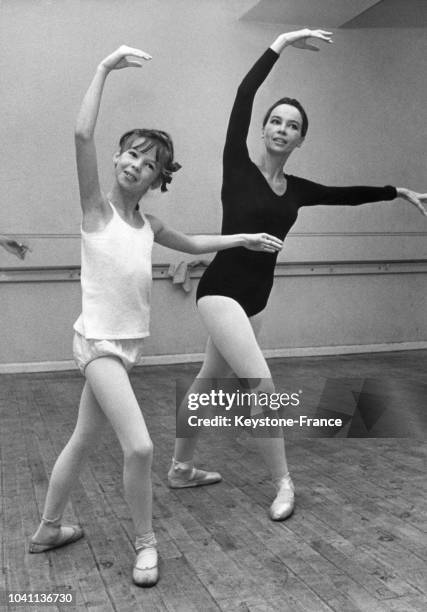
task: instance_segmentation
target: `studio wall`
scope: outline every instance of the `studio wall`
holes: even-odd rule
[[[250,65],[279,32],[306,24],[275,25],[241,21],[240,17],[254,5],[254,1],[196,0],[39,0],[5,0],[0,6],[1,138],[5,152],[0,169],[3,199],[0,209],[0,233],[17,236],[33,249],[23,263],[0,251],[1,365],[64,361],[71,359],[71,326],[80,309],[78,282],[50,281],[46,270],[71,267],[79,265],[79,209],[73,145],[73,126],[79,104],[99,60],[122,43],[148,50],[154,59],[140,70],[124,70],[108,76],[96,135],[101,179],[106,190],[111,179],[112,159],[118,137],[129,128],[142,125],[164,128],[173,135],[177,159],[182,165],[167,194],[151,193],[145,208],[177,228],[193,233],[216,233],[220,226],[221,155],[227,122],[236,87]],[[316,53],[287,49],[256,98],[248,143],[255,160],[261,149],[261,120],[267,105],[284,94],[300,98],[309,113],[310,126],[305,145],[291,158],[287,172],[327,184],[392,184],[426,192],[425,169],[426,83],[421,76],[427,49],[425,29],[381,29],[337,30],[333,44]],[[427,220],[406,203],[398,200],[359,207],[317,207],[302,211],[279,259],[285,265],[298,263],[318,265],[328,262],[407,262],[392,274],[368,274],[354,263],[354,274],[309,275],[310,267],[300,277],[278,275],[262,338],[264,349],[427,342],[426,275],[420,263],[427,258]],[[153,288],[153,332],[146,350],[150,356],[201,353],[205,339],[193,298],[159,277]],[[160,268],[189,257],[156,246],[153,261]],[[38,270],[33,282],[21,282],[27,269]]]

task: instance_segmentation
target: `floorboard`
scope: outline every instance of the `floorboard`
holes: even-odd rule
[[[47,610],[207,612],[421,612],[427,609],[427,524],[426,435],[411,389],[423,389],[427,351],[312,358],[276,359],[269,362],[278,390],[299,385],[309,403],[318,402],[327,381],[340,384],[343,405],[352,404],[351,389],[360,389],[366,379],[383,381],[390,402],[405,408],[403,393],[409,398],[408,416],[417,433],[410,438],[288,438],[287,447],[289,464],[296,485],[297,505],[294,515],[283,523],[271,523],[266,513],[275,493],[249,434],[203,433],[197,453],[198,466],[219,470],[225,479],[217,486],[171,491],[166,484],[175,431],[175,380],[187,377],[190,381],[199,368],[196,364],[142,367],[131,373],[132,382],[155,446],[153,469],[154,523],[161,555],[161,580],[154,589],[137,589],[130,580],[133,559],[131,515],[123,496],[121,449],[111,429],[107,428],[73,492],[64,520],[82,523],[87,537],[69,547],[36,556],[27,554],[28,540],[39,520],[53,463],[74,427],[83,380],[76,372],[0,375],[0,433],[1,549],[0,591],[53,591],[58,588],[75,592],[74,606],[48,606]],[[43,610],[43,606],[9,606],[3,601],[5,610]]]

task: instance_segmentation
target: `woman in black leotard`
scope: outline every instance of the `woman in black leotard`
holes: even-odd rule
[[[292,151],[303,143],[308,124],[306,113],[298,101],[287,98],[280,100],[269,109],[264,119],[263,134],[265,148],[261,162],[258,166],[250,159],[246,143],[254,96],[285,47],[291,45],[306,49],[319,50],[307,41],[310,37],[331,43],[331,32],[307,29],[281,35],[259,59],[246,76],[239,87],[230,118],[223,157],[223,185],[222,189],[223,217],[223,234],[266,231],[283,240],[296,221],[299,207],[320,204],[342,204],[357,205],[368,202],[391,200],[399,196],[416,206],[425,214],[423,203],[427,201],[427,194],[418,194],[407,189],[391,187],[326,187],[298,177],[285,174],[283,168]],[[206,392],[207,380],[229,376],[231,369],[238,378],[262,379],[256,391],[274,392],[270,371],[257,342],[261,312],[266,306],[273,282],[277,254],[251,253],[239,247],[217,254],[200,281],[197,293],[199,311],[210,335],[204,365],[188,393]],[[269,469],[278,494],[269,510],[272,520],[283,520],[292,513],[294,504],[293,485],[288,472],[283,437],[257,438],[257,442]],[[175,456],[168,476],[170,486],[176,488],[214,483],[222,478],[218,473],[196,470],[191,463],[197,437],[176,439]]]

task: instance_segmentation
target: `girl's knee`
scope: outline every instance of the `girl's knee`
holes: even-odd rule
[[[125,460],[129,460],[138,461],[143,463],[147,463],[151,464],[153,456],[153,444],[150,438],[149,440],[145,440],[137,442],[124,449]]]
[[[99,433],[95,432],[87,433],[75,430],[72,435],[69,441],[69,446],[74,452],[78,454],[85,455],[89,454],[95,447],[99,438]]]

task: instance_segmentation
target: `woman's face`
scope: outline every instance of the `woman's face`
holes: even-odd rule
[[[263,137],[266,149],[271,154],[276,155],[285,153],[290,154],[296,147],[300,147],[305,137],[301,136],[302,124],[302,119],[300,111],[294,106],[287,104],[282,104],[275,107],[271,112],[266,124],[263,129]]]

